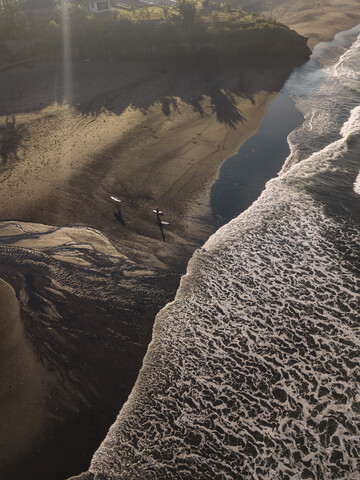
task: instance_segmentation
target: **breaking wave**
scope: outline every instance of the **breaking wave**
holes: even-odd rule
[[[289,137],[291,153],[278,177],[268,182],[260,198],[246,211],[216,232],[192,258],[175,299],[158,314],[150,346],[134,389],[92,461],[90,471],[99,479],[242,479],[357,479],[359,474],[360,442],[360,378],[359,265],[360,201],[359,192],[360,142],[360,81],[357,67],[360,63],[360,28],[338,35],[333,42],[319,46],[308,64],[298,69],[284,87],[306,119]]]

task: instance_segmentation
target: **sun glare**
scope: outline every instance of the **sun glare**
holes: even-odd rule
[[[70,107],[72,103],[72,78],[71,55],[71,35],[70,31],[69,8],[69,4],[66,0],[62,0],[62,33],[63,53],[64,75],[64,103],[68,103]]]

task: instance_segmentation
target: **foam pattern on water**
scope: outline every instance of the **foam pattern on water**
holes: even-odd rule
[[[128,479],[207,478],[240,479],[358,478],[360,447],[360,396],[358,387],[360,379],[359,267],[358,226],[351,217],[345,219],[332,210],[332,200],[319,202],[317,195],[335,174],[343,177],[343,187],[336,197],[341,204],[348,194],[355,196],[352,188],[359,166],[359,148],[349,149],[344,139],[333,144],[269,183],[259,200],[241,216],[218,231],[192,259],[175,301],[162,311],[157,319],[152,342],[136,387],[92,462],[91,471],[105,473],[105,478]]]
[[[288,140],[290,147],[291,153],[284,165],[283,171],[288,169],[296,163],[310,156],[314,151],[318,151],[324,148],[330,143],[329,139],[335,140],[341,137],[340,128],[349,116],[350,112],[358,107],[360,100],[360,75],[359,70],[360,56],[360,33],[360,26],[337,36],[334,41],[329,44],[319,44],[308,63],[294,72],[284,88],[295,100],[297,107],[302,113],[305,119],[304,123],[290,134]]]
[[[358,479],[360,468],[360,369],[359,272],[360,199],[357,190],[360,162],[360,138],[357,90],[339,81],[333,89],[329,89],[328,76],[338,75],[342,65],[359,53],[357,39],[345,34],[329,51],[322,47],[323,62],[309,74],[317,83],[308,95],[298,98],[298,104],[304,106],[305,124],[292,135],[292,154],[279,177],[269,182],[260,198],[245,212],[217,232],[192,258],[174,301],[157,315],[153,338],[134,389],[104,441],[94,456],[90,468],[96,479],[117,480],[214,479],[299,480]],[[298,74],[309,80],[306,65]]]
[[[284,186],[283,180],[270,185],[260,201],[243,216],[218,232],[192,260],[175,301],[159,315],[152,344],[135,390],[92,462],[92,472],[106,472],[106,478],[129,479],[204,478],[277,478],[357,478],[360,449],[360,397],[358,386],[360,379],[360,325],[358,321],[358,278],[351,260],[339,249],[339,239],[334,240],[342,226],[334,224],[311,199]],[[348,248],[356,246],[356,231],[346,228],[346,238],[340,240]]]

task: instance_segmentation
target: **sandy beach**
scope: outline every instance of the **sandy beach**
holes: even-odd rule
[[[165,71],[151,64],[81,62],[73,64],[71,106],[63,98],[62,64],[35,62],[0,72],[4,94],[1,106],[1,130],[3,150],[0,217],[2,242],[21,251],[5,250],[2,255],[2,276],[14,286],[18,297],[29,344],[35,348],[40,367],[52,372],[53,381],[46,391],[46,402],[39,411],[44,422],[30,432],[31,446],[26,452],[20,445],[3,454],[2,470],[7,478],[23,478],[29,468],[37,479],[47,478],[49,469],[56,468],[56,478],[63,478],[86,467],[93,452],[131,390],[151,336],[152,322],[158,310],[172,298],[188,259],[213,231],[208,194],[222,162],[233,153],[246,138],[256,131],[270,101],[289,73],[286,69],[276,72],[235,70],[218,76],[200,71],[184,71],[175,65]],[[164,218],[170,225],[163,241],[152,209],[158,206],[165,212]],[[30,262],[27,254],[20,260],[24,248],[39,252]],[[82,255],[83,251],[98,252],[100,262]],[[85,284],[90,275],[99,279],[101,287]],[[13,403],[21,412],[23,395],[20,391]],[[116,266],[107,274],[104,255]],[[113,194],[122,200],[120,207],[110,198]],[[35,396],[38,387],[29,381],[29,388]],[[84,277],[72,288],[81,276],[80,268],[84,268]],[[74,226],[75,230],[58,229],[62,226]],[[123,257],[118,260],[114,245]]]
[[[265,0],[262,12],[265,16],[270,16],[287,25],[302,35],[309,38],[308,44],[311,49],[318,43],[322,41],[331,41],[336,33],[347,30],[360,23],[360,17],[359,4],[357,0],[297,0],[282,1],[274,0]]]
[[[287,25],[302,35],[308,38],[308,44],[311,49],[318,43],[322,41],[331,41],[336,33],[347,30],[360,23],[359,5],[357,0],[259,0],[239,0],[235,3],[239,5],[246,11],[254,11],[268,18],[272,18]]]
[[[125,62],[115,64],[81,63],[73,65],[72,104],[70,108],[61,98],[59,91],[64,91],[61,64],[34,64],[19,66],[1,73],[4,94],[2,98],[1,113],[2,134],[10,146],[3,164],[0,215],[1,220],[19,220],[56,225],[89,225],[102,231],[125,252],[134,256],[134,242],[139,243],[136,252],[140,259],[167,268],[171,262],[171,244],[181,242],[191,217],[198,214],[199,206],[204,202],[222,161],[236,151],[244,139],[255,132],[273,94],[281,85],[288,72],[265,72],[264,76],[256,72],[228,74],[209,78],[202,72],[184,72],[177,66],[162,74],[155,65]],[[165,253],[151,210],[157,206],[166,211],[166,219],[172,226]],[[119,196],[124,225],[113,214],[118,206],[110,199],[111,195]],[[192,232],[190,236],[201,242],[205,238]]]
[[[14,291],[10,285],[0,279],[0,362],[1,366],[0,377],[0,418],[1,428],[0,447],[2,456],[10,457],[16,452],[22,454],[31,448],[31,443],[34,437],[41,430],[44,420],[43,412],[48,390],[51,383],[51,375],[37,360],[35,352],[27,340],[20,314],[20,307]]]
[[[126,257],[126,268],[136,277],[136,283],[128,283],[129,300],[122,303],[101,303],[95,298],[77,296],[56,287],[57,278],[42,267],[32,269],[30,263],[21,269],[9,260],[0,272],[7,283],[1,281],[1,330],[7,334],[2,340],[2,353],[12,359],[13,378],[18,380],[10,401],[6,389],[9,381],[2,382],[0,413],[8,440],[0,444],[1,468],[8,480],[25,478],[29,469],[37,480],[48,479],[49,468],[54,470],[53,480],[64,478],[87,468],[91,455],[129,394],[151,335],[152,322],[158,309],[171,299],[188,259],[213,231],[209,201],[210,187],[216,179],[221,163],[235,152],[243,142],[257,130],[268,106],[290,73],[287,68],[277,68],[272,71],[235,69],[224,74],[185,70],[179,65],[122,62],[116,63],[80,62],[72,64],[72,77],[64,78],[62,63],[34,61],[0,71],[2,94],[0,101],[0,137],[2,147],[0,169],[0,220],[37,223],[53,226],[84,226],[100,231],[111,243],[107,255],[113,246]],[[336,32],[352,27],[360,21],[357,1],[292,2],[266,2],[262,11],[309,37],[309,44],[312,48],[318,41],[331,39]],[[41,316],[36,305],[29,314],[29,302],[23,298],[25,277],[34,292],[53,291],[48,297],[60,318],[48,313]],[[151,210],[160,207],[171,227],[165,231],[166,242],[162,241],[158,225]],[[59,244],[59,232],[47,238],[47,249]],[[94,245],[98,240],[81,235],[77,244]],[[121,209],[110,199],[113,194],[121,199]],[[77,276],[77,265],[71,264],[71,274]],[[154,292],[158,288],[162,293],[157,298]]]

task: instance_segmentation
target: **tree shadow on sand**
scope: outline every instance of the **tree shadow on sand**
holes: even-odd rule
[[[244,120],[243,114],[236,105],[236,96],[246,98],[253,102],[255,93],[263,90],[274,91],[280,88],[290,72],[290,68],[272,75],[267,71],[254,71],[245,67],[234,67],[226,72],[205,70],[196,66],[186,66],[175,63],[165,69],[161,68],[161,63],[151,62],[73,62],[72,67],[72,93],[68,102],[71,108],[85,117],[96,117],[104,112],[120,115],[128,108],[138,109],[145,114],[156,104],[160,105],[164,115],[169,116],[174,113],[181,114],[181,105],[188,105],[201,115],[205,115],[203,101],[208,96],[206,103],[215,113],[219,122],[233,128]],[[38,62],[31,69],[27,68],[25,76],[21,66],[11,70],[11,78],[7,80],[1,71],[0,76],[4,98],[11,99],[11,105],[0,104],[0,114],[4,114],[5,108],[17,113],[28,111],[38,111],[54,103],[63,104],[65,97],[65,81],[62,63]],[[8,151],[6,146],[2,157],[7,159]]]
[[[219,123],[223,123],[227,125],[234,129],[239,122],[244,123],[244,117],[241,113],[241,111],[237,108],[235,98],[230,92],[224,92],[220,90],[214,94],[212,98],[213,108],[216,113],[217,119]]]
[[[254,92],[261,89],[256,88],[253,92],[250,87],[242,84],[241,75],[235,74],[229,83],[229,78],[220,73],[216,74],[210,74],[199,69],[179,71],[179,67],[166,70],[166,75],[161,75],[161,70],[153,69],[150,76],[140,82],[135,79],[127,84],[124,89],[118,88],[103,92],[85,102],[78,101],[75,94],[71,107],[85,116],[97,116],[106,110],[119,115],[130,106],[141,111],[146,114],[154,104],[159,104],[164,115],[169,116],[174,113],[182,114],[179,101],[190,106],[201,115],[205,114],[202,102],[207,95],[211,110],[215,113],[219,122],[233,128],[244,121],[244,117],[236,104],[236,95],[254,102]],[[76,75],[73,81],[76,85]]]
[[[174,110],[179,110],[178,108],[178,104],[176,98],[172,98],[166,97],[162,99],[161,98],[162,108],[162,112],[167,116],[169,116],[171,114],[172,109]]]

